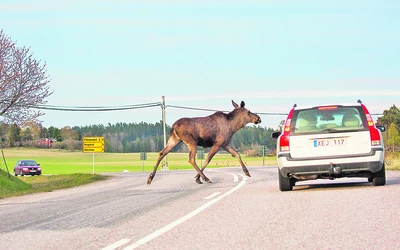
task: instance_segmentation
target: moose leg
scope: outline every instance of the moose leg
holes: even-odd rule
[[[147,180],[147,184],[150,185],[156,173],[158,166],[163,158],[176,146],[182,141],[179,138],[170,136],[170,137],[166,146],[159,154],[157,161],[153,170],[150,174]]]
[[[203,180],[209,183],[211,183],[211,182],[203,173],[199,168],[197,165],[195,158],[197,151],[196,144],[192,144],[195,146],[189,146],[188,144],[189,152],[189,163],[195,168],[198,173],[198,175],[202,177]],[[196,183],[201,184],[203,183],[200,180],[200,178],[196,178]]]
[[[234,149],[228,145],[224,147],[225,150],[230,153],[238,159],[242,168],[244,173],[249,177],[251,177],[249,172],[245,165],[244,164],[239,153]]]
[[[219,146],[213,145],[215,146],[212,146],[207,156],[205,162],[204,160],[204,164],[201,169],[201,172],[205,171],[204,170],[207,166],[211,160],[218,151],[220,148],[220,146]],[[200,177],[200,176],[198,173],[195,177],[197,183],[199,181]]]

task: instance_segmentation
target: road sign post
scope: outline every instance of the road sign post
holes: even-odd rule
[[[268,147],[264,145],[262,145],[259,149],[259,153],[261,154],[262,158],[262,165],[264,165],[264,160],[267,153]]]
[[[86,153],[92,153],[92,173],[93,175],[95,171],[94,162],[94,153],[103,153],[104,151],[104,137],[84,137],[82,141],[83,141],[83,152]]]
[[[201,161],[200,167],[202,167],[202,161],[204,158],[204,150],[198,150],[197,153],[197,159],[200,159]]]
[[[145,152],[141,152],[140,155],[140,160],[142,160],[142,170],[144,173],[144,160],[147,160],[147,153]]]

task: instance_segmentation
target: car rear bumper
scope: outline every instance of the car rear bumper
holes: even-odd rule
[[[290,154],[278,154],[278,165],[283,176],[288,177],[294,175],[312,175],[345,176],[360,172],[369,173],[375,173],[381,170],[384,164],[384,154],[383,150],[376,149],[378,150],[372,150],[369,154],[359,155],[329,157],[295,159],[290,156]]]
[[[284,167],[280,168],[283,176],[288,177],[292,175],[316,175],[314,174],[321,175],[330,175],[334,176],[336,175],[340,175],[344,176],[353,174],[359,172],[366,172],[375,173],[381,170],[383,166],[383,162],[371,162],[353,163],[331,164],[317,165],[294,167]]]

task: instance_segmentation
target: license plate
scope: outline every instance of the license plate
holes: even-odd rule
[[[314,147],[327,147],[338,146],[342,146],[346,145],[346,140],[342,138],[337,138],[333,139],[324,139],[314,140]]]
[[[30,172],[36,172],[36,170],[30,170]]]

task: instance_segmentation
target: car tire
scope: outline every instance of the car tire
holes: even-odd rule
[[[280,169],[278,167],[279,184],[280,191],[289,191],[293,190],[293,186],[295,185],[295,180],[292,178],[288,178],[283,176],[281,173]]]
[[[372,182],[373,186],[382,186],[386,184],[385,166],[386,165],[383,165],[381,170],[373,174],[372,178]]]
[[[22,176],[24,176],[23,171],[21,169],[20,174]]]
[[[18,176],[15,170],[14,171],[14,176]]]

